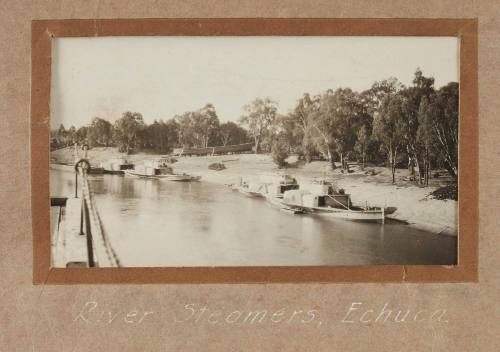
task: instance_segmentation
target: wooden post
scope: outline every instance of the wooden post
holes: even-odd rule
[[[80,230],[79,234],[82,235],[84,235],[83,227],[84,219],[84,199],[82,198],[81,214],[80,219]]]
[[[76,169],[75,174],[75,198],[78,198],[78,193],[77,195],[78,189],[78,172]]]
[[[93,245],[91,227],[90,221],[89,210],[87,202],[83,199],[84,207],[85,218],[86,232],[87,252],[88,254],[88,263],[89,267],[95,267],[94,255],[93,250]]]

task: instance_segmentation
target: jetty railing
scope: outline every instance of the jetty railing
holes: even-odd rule
[[[93,252],[97,258],[98,266],[113,267],[119,267],[120,263],[119,259],[111,244],[103,225],[94,200],[93,193],[89,184],[87,174],[83,172],[82,177],[82,187],[81,185],[82,201],[86,209],[88,210],[88,214],[86,217],[88,229],[87,237],[92,241]]]
[[[64,219],[59,218],[58,226],[54,229],[53,239],[52,262],[55,267],[120,267],[120,261],[113,247],[105,230],[98,211],[90,184],[87,176],[90,169],[90,165],[86,159],[81,159],[75,165],[75,197],[66,199],[64,214]]]

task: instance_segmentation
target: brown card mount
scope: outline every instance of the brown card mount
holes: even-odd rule
[[[31,171],[33,234],[33,283],[38,284],[163,283],[258,283],[343,282],[475,282],[478,276],[478,73],[477,20],[473,19],[108,19],[104,20],[36,20],[32,23],[31,145]],[[460,38],[460,59],[459,194],[458,216],[459,228],[458,264],[453,266],[439,266],[435,265],[415,266],[388,265],[376,266],[243,267],[83,268],[52,268],[50,264],[51,240],[50,236],[49,165],[51,50],[53,39],[63,37],[90,37],[95,36],[451,36]]]

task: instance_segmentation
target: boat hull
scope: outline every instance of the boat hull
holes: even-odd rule
[[[201,178],[201,176],[184,175],[178,174],[170,174],[150,175],[138,173],[132,170],[125,170],[125,175],[126,175],[139,178],[148,179],[156,179],[169,181],[182,182],[199,181]]]
[[[352,221],[369,222],[383,222],[385,218],[385,214],[384,210],[379,208],[375,209],[345,209],[329,207],[310,207],[292,204],[284,203],[282,204],[293,209],[300,209],[308,213],[326,218],[346,220]]]
[[[373,222],[380,222],[384,221],[385,216],[383,210],[359,210],[335,209],[319,209],[317,208],[312,210],[313,214],[324,217],[346,220],[354,221]]]
[[[178,175],[174,174],[175,175],[160,175],[162,180],[178,182],[184,182],[199,181],[201,178],[201,176],[182,175]]]
[[[291,207],[283,202],[283,201],[282,197],[278,197],[271,195],[263,195],[266,199],[266,201],[272,205],[277,207],[282,211],[291,214],[303,214],[305,211],[301,209],[295,207]]]
[[[247,188],[243,187],[236,187],[235,190],[244,195],[251,198],[261,198],[263,197],[262,193],[258,192],[249,191]]]
[[[104,169],[103,173],[105,174],[118,175],[124,175],[125,173],[125,171],[123,170],[112,170]]]

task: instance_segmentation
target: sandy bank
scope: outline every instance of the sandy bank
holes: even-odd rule
[[[457,201],[432,199],[429,194],[445,182],[434,178],[430,187],[421,188],[404,179],[408,174],[408,170],[397,170],[397,183],[392,185],[390,172],[387,168],[379,167],[367,167],[366,170],[373,170],[376,175],[366,175],[354,166],[355,173],[349,174],[342,174],[339,169],[331,171],[327,161],[316,161],[309,164],[289,168],[285,170],[279,170],[272,161],[269,155],[240,154],[236,155],[211,156],[203,157],[182,157],[173,165],[176,171],[191,173],[202,176],[202,180],[215,183],[228,185],[239,182],[240,177],[247,180],[258,179],[260,175],[281,172],[286,172],[292,175],[301,182],[308,182],[313,179],[325,177],[335,180],[338,186],[351,195],[353,204],[385,207],[390,206],[399,208],[391,217],[398,220],[406,221],[412,226],[435,233],[457,236]],[[117,152],[116,148],[94,148],[87,153],[91,163],[97,165],[101,162],[110,158],[123,157],[123,154]],[[73,162],[73,151],[68,148],[53,152],[51,156],[56,158],[58,162]],[[156,157],[151,154],[140,153],[126,157],[133,162],[138,162],[142,159]],[[221,171],[208,170],[208,165],[215,162],[226,164],[226,169]],[[291,157],[290,162],[296,161]]]

